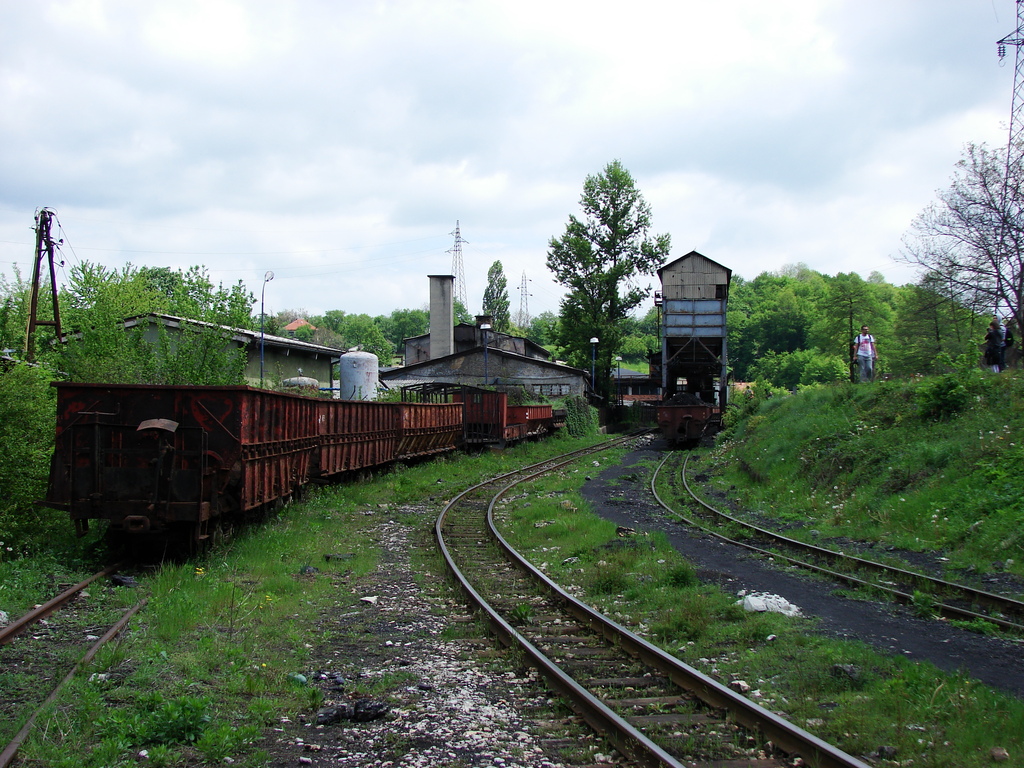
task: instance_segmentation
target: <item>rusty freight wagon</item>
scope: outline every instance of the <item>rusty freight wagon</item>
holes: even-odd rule
[[[467,446],[488,446],[501,447],[552,433],[565,424],[565,415],[563,411],[555,412],[550,404],[509,405],[508,393],[464,385],[441,383],[426,384],[403,387],[402,392],[403,400],[409,402],[447,404],[458,407],[462,410],[463,440]]]
[[[238,521],[271,504],[287,501],[311,479],[385,464],[398,460],[456,448],[462,436],[459,408],[350,401],[329,401],[244,387],[159,386],[58,383],[56,444],[45,505],[68,511],[80,536],[88,530],[89,520],[106,520],[111,532],[202,544],[223,520]]]
[[[662,435],[672,445],[692,446],[697,444],[704,434],[713,434],[720,429],[720,413],[718,408],[707,403],[693,402],[688,404],[677,402],[661,403],[657,409],[657,422]]]

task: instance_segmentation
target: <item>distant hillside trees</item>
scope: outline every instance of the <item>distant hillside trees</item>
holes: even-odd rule
[[[899,287],[887,283],[879,273],[873,273],[865,280],[855,273],[840,273],[833,277],[816,272],[802,264],[773,273],[764,273],[749,281],[734,276],[728,305],[729,357],[734,381],[763,380],[777,386],[791,388],[801,385],[841,379],[851,375],[849,343],[862,325],[867,324],[878,341],[882,372],[899,376],[929,373],[937,369],[936,358],[943,352],[955,358],[961,354],[976,354],[988,320],[952,298],[934,275],[922,280],[918,284]]]
[[[330,310],[322,316],[312,317],[311,322],[315,325],[332,331],[332,337],[323,339],[322,343],[344,349],[358,347],[377,356],[381,366],[390,366],[395,352],[395,345],[384,333],[378,318],[374,318],[366,314],[349,314],[340,310]],[[314,333],[314,341],[318,337]]]

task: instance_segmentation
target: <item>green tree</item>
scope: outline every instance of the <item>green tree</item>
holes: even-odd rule
[[[384,334],[380,327],[371,316],[364,314],[348,315],[343,335],[346,341],[347,346],[360,346],[364,351],[374,353],[378,358],[379,364],[385,366],[390,365],[395,352],[395,346]]]
[[[45,496],[55,429],[56,394],[50,383],[55,375],[45,368],[20,363],[0,368],[0,500],[0,541],[16,546],[21,553],[30,547],[32,542],[44,542],[49,547],[64,536],[67,526],[66,516],[36,506],[33,502]]]
[[[252,297],[240,282],[228,288],[213,285],[203,268],[194,267],[186,271],[140,269],[127,265],[120,271],[85,262],[71,268],[68,283],[60,297],[66,340],[49,354],[56,357],[53,365],[75,381],[123,383],[218,384],[242,383],[247,352],[231,342],[232,332],[221,328],[252,328]],[[124,320],[150,313],[166,314],[184,318],[177,333],[171,333],[162,325],[156,325],[156,344],[146,338],[146,326],[126,327]]]
[[[495,261],[488,270],[487,283],[483,296],[482,309],[482,314],[491,316],[493,330],[503,333],[508,333],[511,328],[510,304],[507,287],[507,281],[500,261]]]
[[[636,282],[638,275],[653,275],[670,252],[670,237],[666,234],[649,237],[651,211],[628,171],[617,160],[608,164],[602,173],[586,177],[580,202],[584,215],[583,220],[571,215],[562,238],[551,238],[546,262],[557,282],[569,289],[561,304],[558,341],[572,365],[590,368],[592,337],[598,337],[599,371],[594,388],[608,400],[611,393],[610,373],[614,353],[623,338],[619,325],[649,294],[649,287],[640,287]]]
[[[901,259],[924,268],[924,273],[938,275],[961,293],[963,304],[976,312],[993,313],[995,306],[1012,317],[1017,328],[1024,327],[1024,164],[1024,146],[993,150],[984,144],[968,144],[959,162],[950,187],[938,194],[938,199],[918,216],[904,242]]]
[[[850,375],[853,376],[851,344],[862,325],[870,325],[873,337],[884,338],[889,335],[889,312],[880,295],[876,284],[867,283],[856,273],[839,273],[828,282],[828,288],[821,304],[820,321],[816,324],[815,335],[818,347],[846,357],[851,365]]]
[[[656,336],[632,334],[623,338],[618,351],[624,362],[630,365],[643,367],[648,363],[649,355],[659,350],[658,340]]]
[[[386,336],[393,344],[396,349],[401,348],[405,339],[426,334],[429,330],[429,311],[422,309],[395,309],[387,319],[388,323],[379,323]]]
[[[0,274],[0,349],[23,350],[28,318],[29,295],[32,284],[23,280],[16,266],[11,280]],[[50,307],[49,303],[41,302],[40,307]]]
[[[531,319],[526,335],[529,340],[546,347],[555,344],[557,336],[557,328],[559,321],[558,316],[548,310]]]
[[[258,325],[258,317],[254,317],[252,311],[255,299],[241,280],[227,287],[222,284],[214,286],[204,267],[194,266],[185,271],[173,271],[166,267],[156,268],[143,267],[139,271],[139,276],[162,297],[163,312],[180,317],[248,330],[255,330]]]
[[[453,320],[455,324],[465,323],[470,324],[475,324],[475,318],[469,311],[463,303],[459,299],[454,299],[453,304]]]
[[[955,360],[962,355],[979,356],[978,344],[982,341],[990,317],[973,311],[958,300],[959,291],[943,277],[934,273],[925,276],[915,285],[905,286],[898,290],[896,305],[896,321],[894,325],[894,348],[900,349],[900,354],[890,356],[888,370],[896,375],[904,376],[916,374],[941,373],[946,369],[937,361],[944,354]]]
[[[741,381],[756,379],[752,371],[753,365],[767,354],[793,352],[807,347],[810,327],[814,321],[818,298],[824,289],[823,276],[801,265],[784,268],[776,273],[762,273],[750,282],[735,276],[732,281],[727,319],[731,368],[735,379]]]

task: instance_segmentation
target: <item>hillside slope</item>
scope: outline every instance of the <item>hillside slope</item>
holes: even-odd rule
[[[812,387],[791,395],[757,388],[731,407],[714,453],[718,482],[761,514],[786,526],[795,537],[847,539],[892,550],[935,553],[951,572],[1024,576],[1024,377],[1018,371],[995,375],[961,363],[942,375],[861,386],[846,384]]]

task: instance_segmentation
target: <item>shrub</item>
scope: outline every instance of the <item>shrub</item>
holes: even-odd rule
[[[947,353],[942,353],[937,360],[946,372],[924,379],[917,388],[915,399],[922,417],[935,420],[945,420],[965,410],[987,389],[988,383],[987,377],[973,363],[965,354],[953,361]]]
[[[55,390],[49,385],[53,374],[45,369],[18,363],[0,373],[0,539],[22,553],[39,549],[39,545],[67,527],[64,515],[34,506],[34,502],[45,496],[55,433]]]
[[[569,435],[576,438],[585,436],[593,432],[595,421],[591,407],[583,397],[575,395],[566,398],[565,405],[567,411],[566,426]]]

